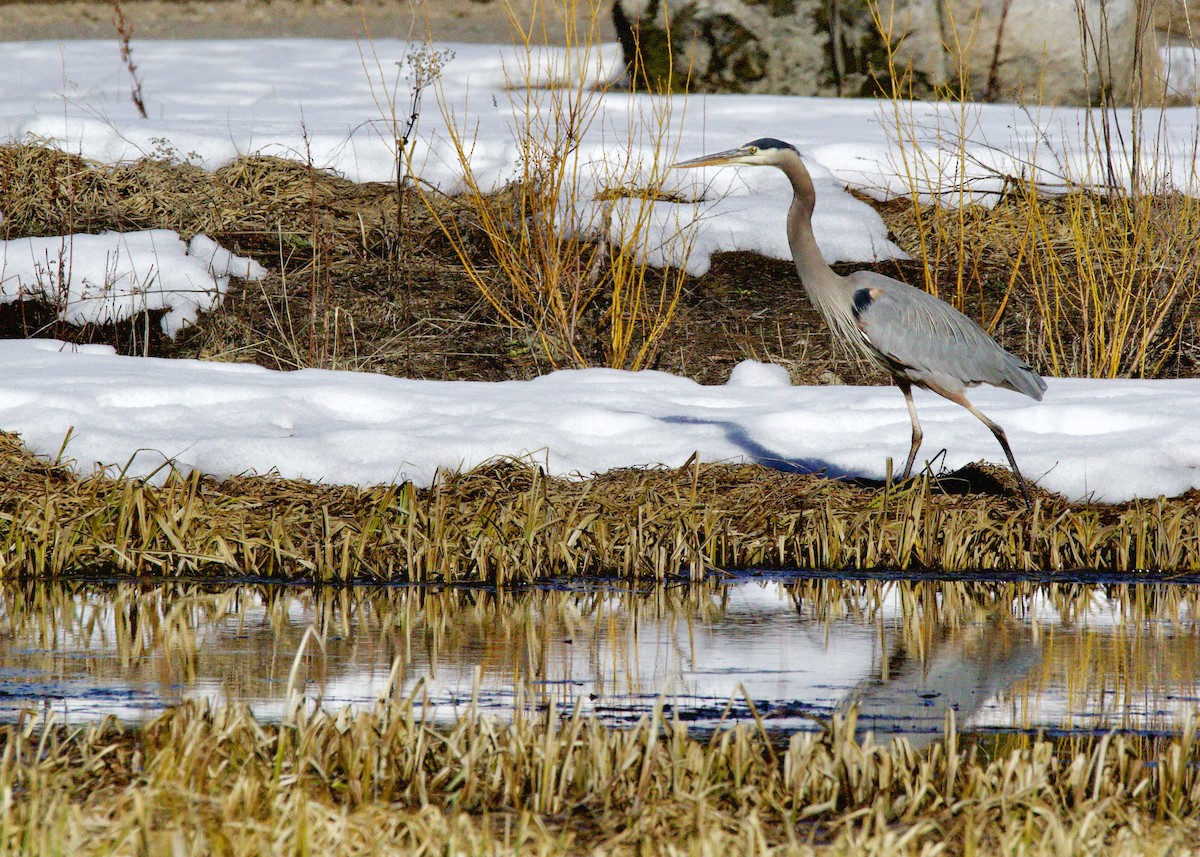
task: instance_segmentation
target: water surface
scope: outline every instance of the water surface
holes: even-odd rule
[[[807,729],[854,701],[863,724],[879,733],[938,734],[951,707],[965,730],[1167,731],[1200,705],[1200,588],[1175,585],[1043,585],[1024,583],[732,579],[726,582],[641,589],[620,585],[500,592],[462,588],[319,589],[274,585],[16,584],[0,585],[0,717],[11,721],[29,708],[77,723],[115,714],[127,722],[143,721],[185,698],[244,703],[263,719],[282,717],[292,692],[329,709],[372,705],[382,696],[412,696],[437,718],[452,719],[474,708],[510,717],[514,709],[581,708],[615,724],[632,722],[662,703],[668,715],[707,728],[748,718],[752,704],[771,729]]]

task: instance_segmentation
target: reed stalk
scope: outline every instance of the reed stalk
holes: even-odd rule
[[[885,743],[856,736],[855,714],[835,716],[822,732],[795,734],[776,746],[755,723],[700,736],[660,710],[628,729],[609,729],[579,712],[500,720],[474,715],[440,727],[421,709],[419,693],[363,711],[308,712],[300,699],[280,723],[261,722],[243,708],[184,704],[140,729],[127,729],[114,720],[75,729],[31,716],[0,727],[0,852],[25,854],[370,853],[840,854],[1017,853],[1040,855],[1188,853],[1200,835],[1200,769],[1192,719],[1174,739],[1117,736],[1056,742],[1019,737],[983,745],[959,736],[951,717],[945,739],[918,753],[901,738]]]
[[[62,577],[98,573],[154,577],[188,575],[298,579],[321,582],[373,581],[518,583],[567,576],[609,576],[661,580],[703,577],[717,567],[1070,572],[1084,567],[1121,573],[1200,570],[1200,509],[1191,498],[1136,500],[1121,504],[1073,504],[1043,492],[1026,511],[1006,470],[988,469],[986,476],[1008,486],[1007,495],[942,493],[961,489],[968,472],[939,481],[925,476],[891,489],[863,487],[818,476],[787,474],[752,465],[703,465],[694,461],[679,469],[621,470],[581,480],[550,478],[531,462],[501,459],[468,472],[444,474],[432,488],[419,488],[409,483],[364,488],[245,476],[220,482],[194,473],[166,472],[160,485],[98,473],[85,478],[31,457],[10,434],[0,444],[5,476],[0,486],[0,576]]]

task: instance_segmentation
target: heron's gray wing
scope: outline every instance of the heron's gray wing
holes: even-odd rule
[[[980,326],[941,300],[921,290],[878,274],[864,272],[852,278],[856,322],[865,340],[901,374],[916,383],[929,384],[951,392],[982,383],[1009,388],[1040,400],[1046,384],[1028,365],[999,346]]]

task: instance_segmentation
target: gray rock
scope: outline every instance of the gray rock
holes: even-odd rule
[[[972,99],[1049,104],[1098,104],[1107,87],[1118,102],[1127,102],[1136,76],[1133,72],[1136,22],[1136,0],[912,0],[897,4],[889,32],[900,66],[911,66],[930,88],[945,87],[956,93],[961,85]]]
[[[1129,99],[1136,72],[1137,0],[954,0],[881,0],[883,6],[863,0],[615,0],[614,21],[639,86],[662,87],[670,73],[672,88],[703,92],[743,92],[812,95],[871,95],[892,93],[892,77],[888,62],[889,44],[896,69],[903,74],[902,94],[920,98],[940,92],[975,99],[1077,104],[1097,103],[1110,92],[1119,103]],[[1081,19],[1089,38],[1081,39]]]
[[[1194,44],[1200,44],[1200,4],[1195,0],[1155,0],[1153,7],[1153,22],[1156,29],[1165,36]]]
[[[640,50],[639,79],[642,85],[663,86],[670,72],[672,88],[701,92],[812,94],[856,94],[863,88],[856,72],[848,85],[839,78],[839,63],[834,60],[825,19],[829,7],[859,2],[855,0],[615,0],[614,21],[632,71],[636,45]]]

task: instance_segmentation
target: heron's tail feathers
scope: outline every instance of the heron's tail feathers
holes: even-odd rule
[[[1042,400],[1047,385],[1044,379],[1028,364],[1006,351],[1006,355],[1009,359],[1005,368],[1004,380],[998,385],[1026,395],[1038,401]]]

